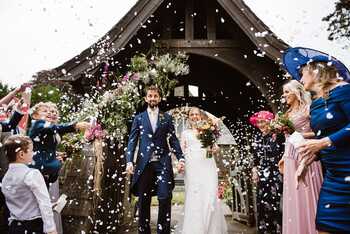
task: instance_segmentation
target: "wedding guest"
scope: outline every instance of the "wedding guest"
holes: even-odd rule
[[[310,139],[300,146],[299,151],[302,157],[311,158],[312,155],[317,154],[325,168],[324,179],[321,189],[318,203],[316,219],[316,228],[321,233],[349,233],[350,227],[350,179],[350,143],[350,86],[345,80],[350,80],[350,74],[348,69],[339,61],[321,52],[306,48],[290,48],[285,52],[283,62],[289,73],[291,73],[295,79],[300,79],[306,90],[314,92],[314,99],[310,107],[311,123],[311,128],[316,134],[316,139]]]
[[[57,159],[56,150],[59,140],[60,136],[70,132],[74,132],[77,130],[83,131],[88,128],[89,128],[90,124],[86,122],[69,123],[61,124],[55,124],[51,122],[53,117],[50,111],[50,105],[52,104],[40,102],[32,108],[32,125],[30,129],[28,134],[33,141],[34,149],[33,163],[31,167],[38,169],[43,173],[47,185],[56,181],[59,175],[59,171],[62,165],[61,161]]]
[[[1,121],[0,130],[0,183],[8,168],[8,162],[5,155],[3,147],[2,147],[6,139],[13,134],[19,133],[19,129],[18,127],[22,120],[25,115],[25,110],[29,108],[29,100],[28,96],[24,91],[21,94],[21,99],[20,99],[13,103],[12,108],[8,108],[4,116],[5,120]],[[5,199],[3,195],[0,190],[0,233],[8,233],[8,228],[7,221],[9,216],[9,212],[5,202]],[[7,116],[9,116],[9,120],[7,120]],[[6,96],[11,96],[10,94]],[[9,111],[11,109],[14,111]],[[7,98],[4,98],[3,101]],[[17,90],[20,91],[22,90]]]
[[[9,234],[43,233],[56,234],[56,229],[53,217],[52,207],[47,189],[43,177],[39,171],[28,167],[27,165],[32,161],[33,153],[33,145],[31,140],[28,136],[15,135],[9,137],[6,141],[4,146],[7,158],[10,164],[8,170],[3,178],[1,190],[5,196],[6,203],[10,211],[10,215],[9,222],[10,226],[9,230]]]
[[[282,234],[317,234],[315,222],[317,202],[322,181],[322,169],[319,161],[316,161],[307,166],[301,158],[291,140],[289,135],[286,135],[285,152],[281,161],[280,165],[283,172],[283,229]],[[291,80],[283,86],[283,97],[288,107],[286,116],[292,123],[295,131],[301,133],[304,138],[311,138],[315,136],[310,127],[310,122],[309,109],[311,102],[310,94],[306,92],[302,84],[295,80]]]
[[[272,234],[281,232],[282,217],[280,211],[280,202],[282,190],[282,179],[278,169],[278,163],[282,156],[284,149],[283,143],[285,138],[279,134],[278,135],[272,134],[270,127],[270,123],[274,118],[274,114],[268,111],[259,111],[250,117],[250,123],[259,129],[261,133],[257,138],[252,146],[253,152],[253,163],[252,176],[253,182],[257,184],[257,196],[256,200],[257,206],[257,225],[259,234],[263,234],[267,233]]]

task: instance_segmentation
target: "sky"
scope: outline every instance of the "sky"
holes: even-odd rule
[[[41,70],[54,68],[69,60],[91,45],[101,37],[119,21],[136,2],[136,0],[39,0],[0,0],[0,27],[1,31],[0,42],[0,81],[15,86],[31,79],[32,75]],[[291,46],[303,46],[310,47],[330,53],[350,66],[350,55],[344,47],[347,43],[343,41],[330,42],[327,38],[326,23],[320,20],[333,10],[335,0],[319,0],[315,1],[297,0],[245,0],[246,3],[254,12],[274,33]]]

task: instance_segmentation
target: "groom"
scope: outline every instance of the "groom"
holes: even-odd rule
[[[147,87],[145,100],[148,105],[147,110],[136,116],[133,122],[129,138],[126,156],[127,160],[127,166],[126,170],[128,174],[133,174],[131,190],[139,199],[139,220],[138,229],[140,234],[151,234],[150,223],[150,206],[152,196],[157,195],[159,203],[159,208],[157,230],[157,234],[170,234],[171,207],[172,191],[174,187],[174,178],[172,165],[171,154],[174,153],[179,161],[178,166],[178,170],[181,174],[184,170],[185,160],[178,140],[175,134],[175,129],[170,115],[159,111],[158,106],[161,100],[160,90],[155,86]],[[139,148],[135,167],[134,164],[134,156],[135,148],[139,142]]]

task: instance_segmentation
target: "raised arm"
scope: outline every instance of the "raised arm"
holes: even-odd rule
[[[1,122],[2,131],[5,132],[9,132],[15,130],[21,120],[23,116],[23,114],[17,111],[15,111],[11,117],[9,121],[10,122]]]
[[[19,87],[9,93],[4,97],[0,100],[0,105],[8,105],[13,98],[19,93],[24,91],[26,88],[31,86],[31,84],[29,83],[25,83],[23,84]]]
[[[36,131],[39,131],[43,133],[51,133],[49,134],[57,133],[61,135],[71,132],[75,132],[76,128],[75,129],[76,123],[55,124],[52,124],[46,121],[42,120],[36,120],[38,121],[34,124],[36,125],[35,127]]]

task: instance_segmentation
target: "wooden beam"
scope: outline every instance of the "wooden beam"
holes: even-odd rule
[[[172,17],[169,17],[169,11],[168,13],[167,9],[163,9],[163,13],[162,11],[161,16],[162,17],[160,22],[162,22],[162,33],[161,38],[164,39],[170,39],[172,35],[172,23],[171,21]]]
[[[159,48],[236,48],[241,46],[241,44],[237,42],[230,40],[190,40],[176,39],[172,39],[170,40],[159,40],[156,46]]]
[[[194,5],[194,0],[188,0],[186,1],[185,16],[185,39],[188,40],[193,40],[194,38],[194,21],[193,17]]]
[[[206,2],[207,28],[207,39],[210,40],[215,40],[216,38],[216,18],[214,1],[210,0]]]
[[[186,84],[184,86],[184,97],[189,97],[189,86],[190,85]]]

